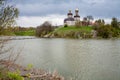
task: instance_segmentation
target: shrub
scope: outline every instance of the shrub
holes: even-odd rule
[[[64,27],[68,27],[67,23],[66,25],[65,23]]]
[[[27,66],[27,70],[29,70],[33,68],[33,65],[32,64],[28,64]]]
[[[24,78],[22,77],[17,73],[8,72],[7,77],[9,80],[24,80]]]
[[[110,26],[105,26],[103,25],[99,27],[97,31],[98,31],[98,36],[100,36],[104,38],[109,38],[111,36],[109,36],[111,33]]]
[[[113,35],[117,34],[115,33],[116,29],[115,31],[114,28],[109,25],[101,25],[101,26],[97,28],[98,35],[97,33],[97,35],[103,38],[108,38],[115,37]]]
[[[20,76],[20,74],[16,72],[17,73],[13,72],[15,73],[11,72],[6,71],[8,70],[1,70],[0,73],[0,80],[24,80],[24,78]]]
[[[36,36],[41,37],[42,37],[47,34],[53,31],[54,29],[52,25],[47,21],[45,22],[41,25],[36,28]]]

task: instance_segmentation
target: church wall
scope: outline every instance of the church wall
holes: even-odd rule
[[[66,24],[70,26],[75,25],[75,21],[67,21]]]
[[[68,18],[71,18],[72,16],[73,15],[68,15]]]
[[[75,21],[80,21],[80,18],[75,18],[74,17]]]

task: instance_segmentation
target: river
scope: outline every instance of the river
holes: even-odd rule
[[[120,40],[118,39],[113,40],[111,39],[107,40],[103,39],[102,40],[90,39],[85,39],[81,40],[77,39],[63,39],[57,38],[53,39],[37,38],[35,39],[31,39],[17,40],[13,40],[9,42],[13,45],[14,45],[14,49],[17,51],[20,51],[20,55],[17,62],[18,63],[22,65],[27,66],[27,64],[33,64],[35,68],[41,68],[49,71],[52,72],[55,70],[62,75],[65,76],[66,79],[70,80],[71,76],[73,79],[74,80],[120,80]]]

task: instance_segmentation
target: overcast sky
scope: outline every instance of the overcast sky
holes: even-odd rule
[[[113,16],[114,17],[120,18],[120,0],[16,0],[15,4],[18,9],[19,9],[20,13],[19,19],[17,21],[17,25],[22,26],[28,27],[31,26],[35,27],[41,24],[45,21],[49,21],[54,25],[62,25],[63,23],[64,18],[68,17],[66,15],[68,11],[68,10],[72,10],[73,14],[74,12],[74,11],[77,7],[80,11],[79,13],[81,17],[81,21],[82,19],[82,18],[88,15],[92,15],[95,19],[100,18],[102,18],[106,20],[106,22],[110,22],[110,20]]]

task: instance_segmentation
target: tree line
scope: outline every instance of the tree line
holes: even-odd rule
[[[105,24],[105,21],[102,19],[96,20],[94,26],[93,24],[93,29],[97,31],[97,36],[99,37],[106,38],[119,37],[120,35],[120,23],[117,18],[113,17],[111,23],[109,24]]]
[[[83,20],[84,21],[80,21],[76,22],[74,27],[79,28],[80,27],[89,26],[87,27],[92,27],[93,30],[96,31],[96,37],[109,38],[115,37],[119,37],[120,35],[120,23],[117,18],[113,17],[111,23],[110,24],[106,24],[104,20],[105,19],[99,19],[94,21],[94,24],[92,21],[95,19],[91,16],[86,16],[88,17],[84,17]],[[48,34],[53,31],[54,31],[55,27],[54,29],[54,25],[53,27],[52,24],[47,21],[45,22],[41,25],[36,28],[36,36],[41,37],[42,37],[47,34]],[[64,25],[65,28],[70,27],[68,25]]]

